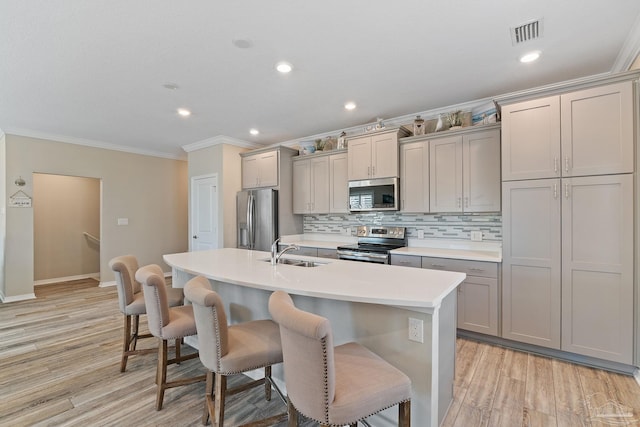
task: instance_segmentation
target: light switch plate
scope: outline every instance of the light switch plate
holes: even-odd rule
[[[118,218],[117,221],[117,225],[128,225],[128,218]]]

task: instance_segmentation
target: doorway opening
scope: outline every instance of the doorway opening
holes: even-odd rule
[[[101,186],[101,179],[94,178],[38,173],[33,173],[34,254],[34,285],[40,285],[100,277]]]

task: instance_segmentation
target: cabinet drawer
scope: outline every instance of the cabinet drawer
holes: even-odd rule
[[[430,257],[422,257],[421,267],[427,269],[432,269],[459,272],[465,273],[470,276],[489,277],[494,278],[498,278],[498,267],[497,263],[480,261],[464,260]]]
[[[391,254],[391,265],[408,266],[408,267],[421,268],[421,257],[417,256],[407,255],[401,255]]]
[[[317,256],[320,257],[325,258],[338,259],[337,252],[335,249],[331,249],[319,248],[317,250]]]

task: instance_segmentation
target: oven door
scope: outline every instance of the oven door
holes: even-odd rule
[[[346,260],[375,263],[384,264],[389,264],[389,253],[382,253],[366,252],[343,249],[338,248],[337,253],[339,259]]]

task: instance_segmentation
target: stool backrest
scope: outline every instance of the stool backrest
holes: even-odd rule
[[[269,311],[274,321],[279,324],[282,346],[287,394],[298,411],[317,420],[324,420],[328,422],[328,409],[335,396],[335,374],[333,342],[330,322],[325,318],[296,308],[291,298],[285,291],[275,291],[269,299]]]
[[[110,268],[115,272],[116,284],[120,309],[123,313],[126,311],[126,307],[133,302],[135,294],[141,291],[141,285],[135,278],[136,271],[138,270],[138,262],[135,256],[131,255],[125,255],[113,258],[109,263]]]
[[[221,368],[220,362],[222,357],[228,353],[228,332],[227,319],[223,301],[217,292],[213,291],[208,280],[202,276],[198,276],[188,281],[185,285],[184,292],[186,297],[193,305],[194,316],[198,333],[199,355],[201,361],[205,367],[214,372],[220,372]]]
[[[148,327],[152,335],[160,338],[164,338],[162,332],[163,328],[170,323],[169,305],[167,294],[166,284],[163,271],[158,265],[152,264],[142,267],[137,270],[135,277],[142,285],[147,315]]]

